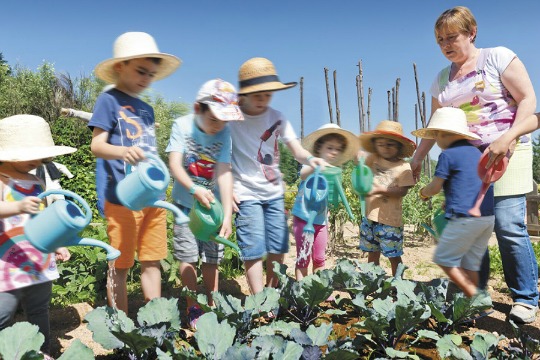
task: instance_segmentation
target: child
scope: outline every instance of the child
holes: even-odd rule
[[[362,220],[360,234],[360,249],[368,253],[368,261],[379,265],[381,253],[390,260],[393,275],[395,275],[398,265],[402,262],[401,257],[403,253],[403,238],[402,199],[407,193],[408,189],[415,184],[410,166],[404,159],[413,155],[415,148],[415,143],[403,135],[402,127],[400,123],[388,120],[384,120],[379,123],[374,131],[365,133],[360,135],[360,143],[362,148],[371,154],[366,158],[365,164],[371,168],[374,176],[372,189],[366,198],[366,213]]]
[[[294,87],[296,83],[281,83],[272,62],[264,58],[253,58],[243,63],[239,71],[239,84],[240,106],[246,121],[230,123],[232,143],[232,168],[234,179],[234,194],[238,212],[235,220],[237,240],[241,249],[250,291],[255,294],[263,290],[263,265],[262,258],[267,255],[266,262],[266,286],[277,286],[277,279],[274,275],[272,262],[284,263],[284,254],[288,253],[288,230],[284,208],[284,194],[279,167],[279,155],[278,140],[284,141],[297,161],[314,167],[327,165],[326,161],[313,156],[301,146],[291,125],[280,112],[269,107],[273,92]]]
[[[0,279],[0,330],[8,326],[20,303],[26,315],[27,321],[38,326],[45,339],[41,349],[46,354],[50,349],[49,304],[52,292],[52,281],[59,277],[55,260],[67,261],[71,256],[67,248],[60,248],[55,251],[56,255],[40,253],[25,237],[24,228],[31,215],[38,212],[43,201],[36,196],[45,190],[45,183],[30,172],[56,156],[72,153],[76,148],[61,146],[55,146],[47,122],[40,117],[32,115],[16,115],[0,120]]]
[[[107,230],[111,245],[121,251],[121,255],[115,262],[115,270],[107,285],[108,303],[127,313],[128,309],[126,284],[129,268],[133,267],[135,251],[141,264],[141,283],[145,301],[161,296],[160,260],[167,256],[166,226],[166,214],[164,209],[149,207],[139,211],[132,211],[122,205],[116,195],[116,184],[125,177],[125,169],[127,164],[135,165],[145,159],[145,152],[156,153],[155,125],[153,108],[137,97],[155,80],[159,80],[173,73],[180,64],[180,60],[175,56],[159,52],[156,43],[150,35],[140,32],[129,32],[123,34],[116,39],[114,46],[114,57],[98,64],[95,69],[96,76],[109,83],[114,83],[115,87],[102,93],[97,99],[89,125],[93,133],[91,148],[94,155],[103,159],[101,168],[107,173],[104,210],[108,225]]]
[[[293,231],[296,242],[297,260],[295,273],[298,281],[307,276],[310,259],[310,253],[313,260],[313,273],[325,268],[325,254],[328,236],[327,225],[327,213],[326,209],[317,214],[313,226],[315,230],[312,244],[307,243],[304,234],[304,228],[309,216],[308,209],[306,209],[303,198],[304,194],[305,179],[314,172],[314,168],[304,165],[300,171],[300,176],[302,180],[299,185],[298,192],[295,203],[292,210],[293,218]],[[347,161],[352,159],[357,153],[359,149],[359,142],[357,137],[352,133],[342,129],[337,124],[325,124],[317,130],[305,137],[302,142],[303,147],[314,155],[323,159],[333,166],[340,166]]]
[[[434,256],[434,260],[445,272],[454,283],[463,291],[466,296],[471,297],[477,293],[479,280],[478,272],[494,227],[494,198],[492,186],[488,189],[480,209],[481,217],[472,217],[468,212],[475,203],[482,184],[477,172],[477,167],[482,153],[466,140],[476,140],[480,139],[477,135],[469,131],[465,113],[459,108],[442,107],[436,110],[433,115],[427,128],[415,130],[412,134],[421,138],[434,139],[439,147],[443,150],[439,156],[433,180],[418,192],[423,201],[445,189],[445,215],[449,220],[440,237]]]
[[[166,151],[170,153],[169,158],[170,169],[175,180],[172,195],[176,204],[184,213],[188,214],[195,199],[208,209],[214,198],[213,190],[217,181],[224,211],[224,220],[219,235],[226,238],[232,233],[232,175],[230,167],[231,145],[230,132],[226,122],[234,120],[244,120],[238,104],[237,95],[234,86],[220,79],[207,81],[199,91],[193,107],[195,113],[176,119],[173,125],[170,140]],[[209,305],[213,305],[211,292],[218,291],[218,265],[223,257],[223,245],[213,242],[203,242],[196,239],[187,224],[174,226],[174,257],[181,262],[180,271],[182,282],[189,289],[195,291],[197,286],[197,272],[196,268],[200,255],[202,262],[202,273]],[[188,298],[188,319],[191,328],[196,329],[196,322],[203,312],[195,302]]]

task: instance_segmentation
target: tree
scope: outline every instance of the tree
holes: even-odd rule
[[[289,185],[294,184],[298,178],[298,162],[295,160],[290,151],[286,146],[281,143],[279,143],[280,158],[280,162],[279,167],[283,175],[283,180]]]
[[[535,140],[533,138],[533,178],[537,184],[540,184],[540,133]]]

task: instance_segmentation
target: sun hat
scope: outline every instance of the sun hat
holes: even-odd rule
[[[143,32],[126,32],[118,37],[114,42],[113,51],[113,58],[100,62],[95,68],[95,73],[97,77],[108,83],[115,83],[117,78],[114,66],[116,63],[137,58],[145,58],[149,57],[162,59],[158,71],[155,75],[154,80],[160,80],[172,74],[181,64],[181,60],[176,56],[160,52],[154,39],[151,35]]]
[[[279,79],[273,63],[268,59],[260,57],[256,57],[248,60],[241,65],[239,72],[239,90],[238,94],[242,95],[252,93],[264,91],[275,91],[287,89],[296,86],[297,82],[282,83]]]
[[[442,131],[460,135],[469,140],[480,140],[479,136],[469,131],[467,124],[466,114],[462,109],[449,107],[443,107],[436,110],[433,114],[427,127],[428,128],[423,128],[410,132],[415,136],[428,139],[434,139],[437,131]]]
[[[374,131],[364,133],[359,136],[360,144],[364,150],[371,153],[375,153],[374,145],[372,139],[377,138],[384,138],[394,140],[402,144],[403,146],[401,150],[401,156],[406,157],[412,156],[416,148],[415,142],[404,136],[402,126],[399,122],[388,120],[384,120],[379,123]]]
[[[0,121],[0,161],[15,162],[26,161],[49,158],[74,152],[78,149],[66,146],[58,146],[54,144],[49,125],[44,119],[38,116],[24,114],[20,114],[5,118]]]
[[[330,134],[338,134],[344,136],[346,140],[346,146],[343,152],[337,156],[333,163],[338,166],[355,157],[359,149],[359,144],[357,136],[351,132],[340,128],[337,124],[329,123],[323,125],[318,129],[306,136],[302,141],[302,146],[311,153],[313,154],[315,143],[323,136]]]
[[[244,118],[239,106],[238,105],[238,98],[236,90],[232,84],[221,79],[215,79],[206,82],[199,91],[196,98],[196,103],[203,103],[208,105],[214,114],[219,120],[224,121],[243,120]]]

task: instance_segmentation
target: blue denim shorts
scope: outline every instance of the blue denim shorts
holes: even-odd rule
[[[386,258],[398,257],[403,255],[403,228],[382,224],[363,217],[360,227],[360,238],[359,247],[362,251],[369,252],[381,252]]]
[[[286,254],[289,250],[289,235],[284,208],[284,198],[280,197],[269,200],[249,200],[243,201],[238,205],[239,209],[235,219],[236,232],[238,244],[241,250],[242,261],[259,259],[263,257],[268,253],[275,254]]]

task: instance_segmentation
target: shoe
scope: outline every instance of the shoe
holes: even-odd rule
[[[513,305],[511,310],[509,314],[510,319],[517,323],[525,324],[529,323],[534,322],[536,318],[536,314],[539,307],[519,302],[513,303]]]
[[[198,320],[204,313],[204,312],[199,306],[195,305],[188,308],[188,315],[189,326],[192,330],[196,330],[196,324]]]

